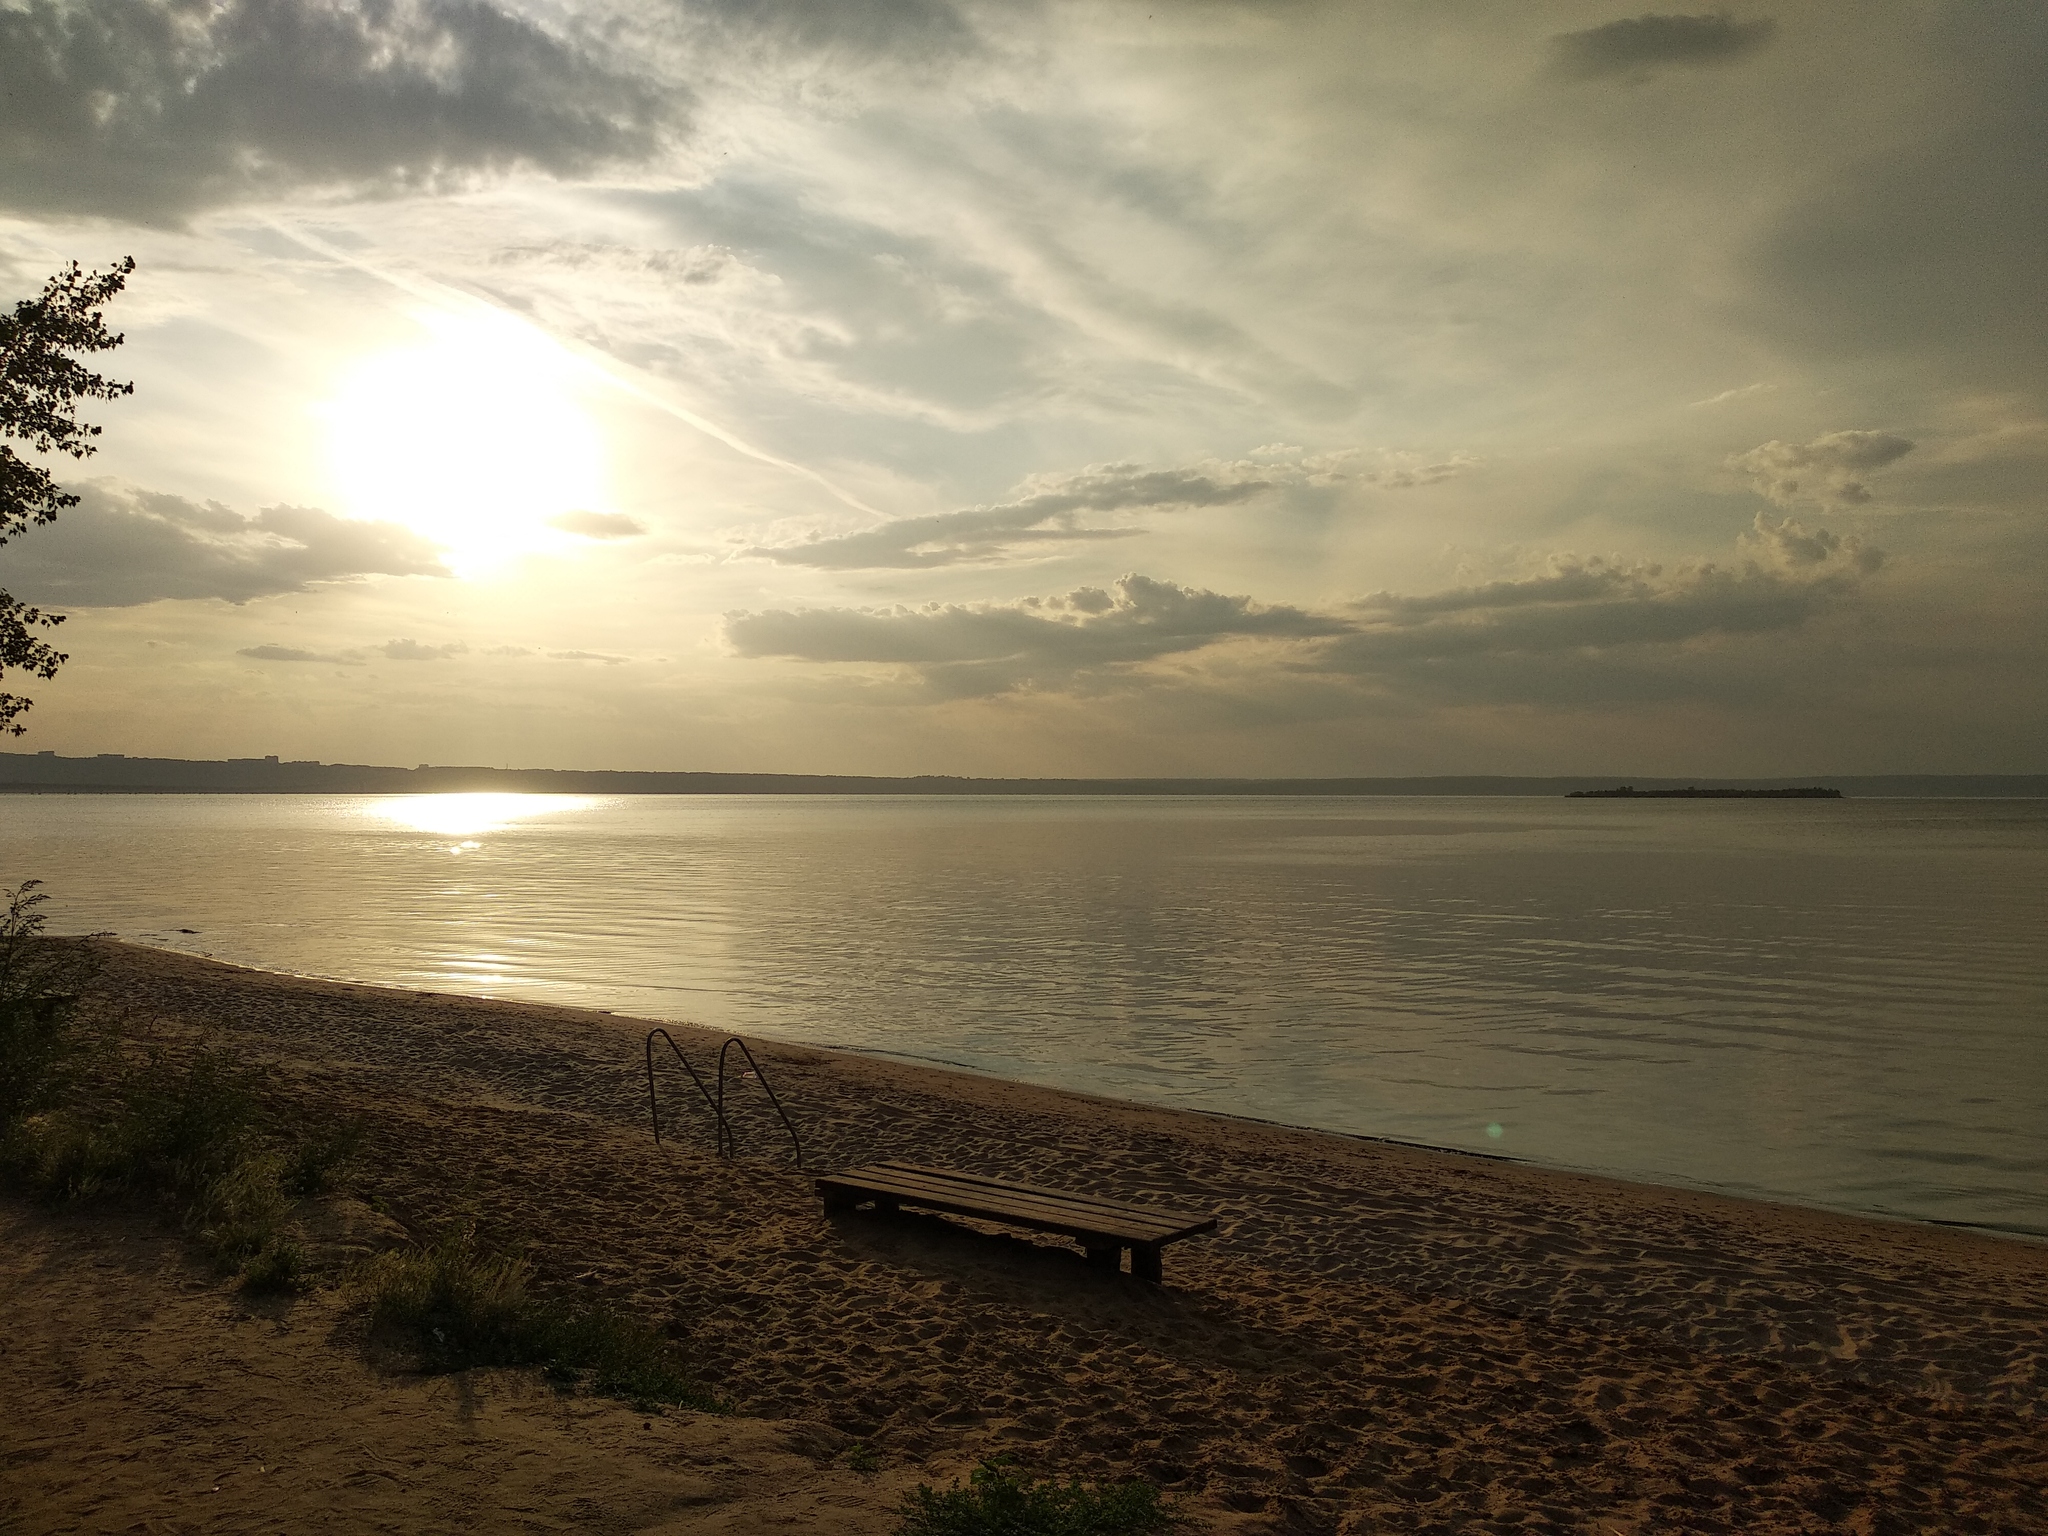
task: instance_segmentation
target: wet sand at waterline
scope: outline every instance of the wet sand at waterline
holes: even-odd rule
[[[505,1371],[420,1379],[364,1352],[336,1295],[246,1303],[144,1218],[0,1206],[1,1523],[19,1531],[314,1529],[890,1530],[901,1493],[1006,1450],[1032,1471],[1155,1478],[1181,1497],[1197,1529],[1262,1531],[2048,1531],[2048,1245],[1606,1181],[1514,1164],[1127,1104],[786,1044],[754,1043],[819,1169],[897,1157],[1219,1214],[1219,1233],[1168,1248],[1164,1288],[1089,1270],[1067,1244],[930,1216],[825,1215],[758,1094],[736,1087],[741,1159],[723,1163],[679,1073],[667,1079],[675,1136],[657,1149],[647,1131],[639,1023],[605,1015],[295,979],[106,942],[91,1004],[176,1047],[210,1043],[262,1069],[274,1109],[315,1123],[362,1115],[368,1128],[354,1194],[308,1215],[331,1253],[433,1235],[467,1214],[490,1241],[525,1248],[545,1281],[587,1288],[682,1336],[699,1371],[736,1415],[643,1415]],[[877,1448],[882,1470],[863,1478],[837,1455],[856,1438]],[[669,1028],[702,1065],[720,1037]]]

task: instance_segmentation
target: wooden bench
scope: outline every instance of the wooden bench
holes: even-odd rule
[[[1087,1195],[905,1163],[887,1162],[818,1177],[815,1184],[829,1214],[872,1201],[880,1211],[910,1206],[1071,1236],[1083,1245],[1089,1265],[1112,1270],[1121,1269],[1121,1249],[1130,1248],[1132,1276],[1156,1283],[1162,1279],[1161,1249],[1170,1242],[1216,1230],[1217,1221]]]

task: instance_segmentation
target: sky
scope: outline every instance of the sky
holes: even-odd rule
[[[1875,0],[1653,13],[1582,0],[952,4],[952,0],[0,0],[0,297],[26,297],[63,262],[140,264],[109,318],[127,338],[102,364],[136,392],[91,409],[102,451],[58,472],[82,504],[0,551],[0,587],[71,616],[17,751],[555,767],[1002,775],[1753,774],[2048,771],[2048,11],[2033,0]]]

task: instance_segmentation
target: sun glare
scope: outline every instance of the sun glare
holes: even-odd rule
[[[591,797],[493,792],[471,792],[382,797],[365,805],[363,815],[417,831],[445,837],[471,838],[512,827],[536,817],[588,809],[601,802]],[[475,842],[463,846],[474,849]]]
[[[549,520],[572,511],[603,510],[605,466],[601,436],[579,399],[595,376],[590,368],[544,333],[511,316],[481,308],[463,313],[426,309],[413,315],[428,335],[424,343],[371,356],[345,377],[326,409],[332,476],[347,510],[357,518],[397,521],[444,546],[457,572],[473,574],[519,554],[574,546],[576,540],[549,527]]]

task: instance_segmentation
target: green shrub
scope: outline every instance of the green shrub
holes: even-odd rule
[[[135,1192],[158,1190],[193,1202],[204,1198],[211,1187],[234,1172],[252,1155],[257,1136],[258,1107],[249,1074],[220,1052],[199,1052],[181,1067],[158,1053],[125,1087],[125,1113],[115,1124],[126,1162],[120,1173]]]
[[[355,1162],[365,1130],[364,1121],[355,1118],[300,1140],[291,1151],[280,1179],[285,1191],[294,1198],[309,1198],[325,1192],[337,1181],[335,1176]]]
[[[459,1226],[428,1248],[378,1254],[359,1273],[356,1286],[369,1299],[372,1321],[400,1329],[416,1338],[423,1363],[429,1370],[450,1371],[476,1366],[540,1365],[561,1382],[586,1380],[591,1389],[649,1410],[665,1403],[714,1410],[717,1402],[690,1377],[673,1345],[655,1332],[600,1305],[539,1298],[530,1291],[531,1270],[523,1258],[484,1249],[470,1226]]]
[[[39,908],[49,899],[38,881],[30,880],[0,894],[0,1050],[0,1132],[55,1101],[68,1080],[70,1070],[91,1045],[75,1024],[75,993],[83,981],[83,966],[73,952],[57,949],[42,937],[45,919]]]
[[[271,1240],[243,1264],[240,1273],[241,1288],[252,1293],[281,1293],[301,1289],[305,1283],[306,1256],[300,1245],[291,1239],[279,1237]]]
[[[922,1483],[904,1500],[897,1536],[1150,1536],[1171,1531],[1180,1521],[1153,1485],[1135,1480],[1108,1487],[1086,1486],[1077,1478],[1065,1483],[1021,1477],[1008,1455],[985,1460],[971,1475],[969,1488],[962,1489],[957,1482],[943,1494]]]
[[[50,1199],[73,1200],[109,1195],[158,1195],[187,1210],[203,1202],[212,1186],[240,1167],[254,1151],[257,1107],[243,1075],[221,1056],[204,1052],[180,1066],[160,1054],[116,1084],[103,1101],[90,1106],[80,1103],[18,1122],[6,1140],[6,1170],[19,1182]]]
[[[186,1220],[216,1260],[228,1268],[240,1268],[244,1263],[276,1245],[290,1219],[290,1203],[280,1183],[278,1159],[259,1155],[240,1160],[208,1185],[187,1205]]]
[[[841,1452],[839,1459],[848,1469],[864,1477],[871,1476],[880,1471],[881,1461],[879,1453],[865,1441],[854,1441]]]
[[[257,1104],[247,1075],[218,1053],[201,1053],[182,1065],[159,1053],[118,1080],[103,1100],[24,1117],[0,1135],[0,1170],[16,1183],[52,1200],[75,1201],[117,1197],[158,1199],[169,1205],[225,1269],[257,1268],[257,1288],[282,1288],[304,1270],[304,1255],[286,1241],[291,1201],[282,1179],[299,1165],[262,1149],[257,1128]]]

